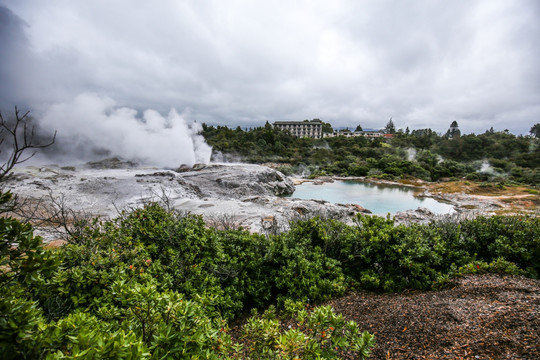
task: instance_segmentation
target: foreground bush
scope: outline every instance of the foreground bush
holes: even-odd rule
[[[85,223],[67,245],[57,250],[44,250],[40,238],[33,236],[31,227],[10,218],[0,218],[1,253],[0,342],[11,358],[246,358],[338,358],[346,353],[367,356],[373,344],[373,336],[359,331],[357,324],[346,322],[329,308],[305,308],[355,289],[386,291],[436,288],[455,275],[483,271],[522,274],[538,278],[540,270],[540,219],[526,216],[480,218],[458,222],[435,222],[428,225],[395,226],[393,220],[388,218],[357,216],[355,226],[317,218],[292,223],[290,232],[268,237],[239,230],[217,230],[206,227],[201,217],[167,211],[154,203],[110,221]],[[263,309],[276,304],[283,312],[279,317],[270,311],[247,320],[242,336],[230,337],[227,321],[253,308]]]
[[[4,291],[0,295],[0,342],[7,358],[116,358],[120,359],[169,358],[199,358],[204,359],[262,357],[229,337],[226,319],[252,306],[265,306],[282,295],[300,297],[302,285],[289,286],[277,284],[273,276],[281,270],[271,268],[278,258],[271,249],[269,239],[240,231],[218,231],[206,228],[200,217],[184,216],[166,211],[155,204],[108,222],[87,224],[79,230],[72,242],[57,250],[44,250],[40,237],[33,236],[31,227],[11,218],[0,218],[2,272],[0,278]],[[326,350],[320,339],[310,339],[312,351],[303,358],[316,358]],[[294,339],[287,340],[290,333],[277,333],[277,339],[284,348],[294,347]],[[367,354],[374,343],[366,332],[365,345],[357,350]],[[317,294],[317,280],[305,286]],[[318,264],[319,258],[307,262],[308,269],[316,268],[311,263]],[[308,339],[310,335],[296,329],[298,335]],[[285,350],[274,356],[288,358]],[[356,341],[354,335],[349,335],[350,341]],[[343,348],[354,345],[344,342]],[[251,341],[263,341],[252,336]]]
[[[302,302],[287,302],[284,313],[290,316],[281,320],[276,317],[275,310],[271,307],[260,316],[256,315],[249,319],[244,327],[242,336],[243,346],[239,348],[242,358],[275,359],[335,359],[346,353],[360,359],[368,357],[375,343],[374,336],[366,332],[361,333],[357,324],[353,321],[346,322],[341,314],[335,314],[330,306],[315,307],[312,311],[306,310]],[[289,325],[285,326],[288,321]]]

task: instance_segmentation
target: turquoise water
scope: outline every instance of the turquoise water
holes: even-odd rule
[[[393,214],[400,211],[413,210],[419,207],[424,207],[437,214],[446,214],[454,211],[451,205],[437,201],[431,198],[420,198],[414,197],[415,192],[411,188],[400,186],[381,185],[354,181],[336,181],[332,183],[325,183],[321,185],[315,185],[311,181],[297,186],[291,197],[309,200],[310,199],[325,200],[333,203],[350,204],[357,204],[369,210],[374,214],[380,215]]]

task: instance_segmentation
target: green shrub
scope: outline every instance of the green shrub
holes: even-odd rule
[[[3,287],[13,284],[23,285],[30,288],[36,286],[42,279],[50,274],[56,268],[59,259],[51,252],[44,249],[41,237],[33,235],[33,230],[30,224],[21,222],[11,217],[0,217],[0,270],[0,285]],[[0,206],[11,200],[11,193],[0,192]],[[10,269],[6,272],[4,269]]]
[[[15,358],[70,358],[79,357],[102,358],[178,358],[191,356],[201,358],[338,358],[339,351],[356,352],[356,357],[366,357],[373,344],[372,336],[366,333],[361,334],[356,324],[347,322],[328,307],[320,307],[309,311],[304,304],[320,302],[342,294],[349,289],[368,289],[382,291],[440,288],[453,277],[469,273],[488,272],[525,275],[538,278],[540,271],[540,218],[532,216],[492,216],[460,221],[439,221],[424,225],[396,226],[391,218],[357,215],[354,227],[329,219],[315,218],[293,222],[288,232],[268,237],[237,230],[222,231],[206,227],[201,217],[168,211],[155,204],[149,204],[143,208],[124,214],[115,220],[86,224],[68,244],[55,251],[44,250],[40,237],[34,237],[31,226],[10,218],[0,218],[1,253],[2,269],[0,279],[4,291],[0,296],[0,343]],[[252,307],[263,308],[273,304],[283,307],[291,328],[284,329],[274,310],[248,320],[240,344],[234,343],[228,334],[226,320],[234,317]]]
[[[272,311],[264,313],[261,317],[256,315],[249,319],[243,329],[241,356],[244,358],[273,359],[340,359],[339,354],[345,352],[359,359],[367,358],[375,344],[374,336],[366,332],[361,333],[357,324],[353,321],[346,322],[341,314],[335,314],[331,306],[320,306],[310,311],[303,309],[299,309],[287,314],[293,318],[285,318],[289,324],[285,331],[280,321]]]
[[[41,352],[43,347],[37,335],[41,326],[43,326],[45,320],[37,302],[25,299],[21,292],[8,294],[3,292],[0,296],[0,348],[5,359],[36,358]]]
[[[83,312],[77,312],[49,325],[46,329],[42,339],[43,347],[48,359],[73,359],[77,358],[94,359],[150,359],[150,353],[140,337],[130,330],[118,329],[116,325],[101,321],[94,316]]]
[[[275,284],[274,291],[280,301],[289,298],[306,301],[322,301],[334,296],[343,294],[345,290],[345,278],[337,260],[327,256],[318,244],[314,243],[310,237],[304,236],[299,227],[305,226],[301,221],[293,225],[293,229],[288,233],[275,237],[270,245],[269,264]]]

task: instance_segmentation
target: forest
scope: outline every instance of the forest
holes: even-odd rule
[[[455,178],[465,178],[469,180],[496,182],[500,183],[511,182],[533,185],[540,185],[540,139],[535,136],[517,136],[505,131],[495,131],[491,128],[482,134],[448,134],[440,135],[430,129],[408,130],[395,132],[392,139],[337,136],[320,139],[296,138],[286,131],[275,129],[268,122],[263,126],[245,130],[238,127],[234,129],[224,126],[211,126],[204,124],[202,133],[206,140],[213,148],[217,160],[236,160],[254,163],[274,163],[278,165],[278,169],[287,175],[294,174],[317,176],[321,175],[366,176],[388,179],[395,179],[412,177],[428,181],[436,181]]]

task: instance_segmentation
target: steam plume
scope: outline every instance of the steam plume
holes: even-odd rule
[[[416,155],[417,153],[416,149],[412,148],[408,148],[406,149],[408,160],[411,161],[412,161],[416,159]]]
[[[189,125],[181,114],[172,108],[166,117],[154,110],[145,110],[140,117],[136,109],[116,106],[114,100],[94,94],[80,94],[71,102],[53,105],[46,110],[40,122],[41,127],[58,130],[57,144],[64,161],[85,160],[116,156],[150,165],[165,167],[177,167],[182,164],[191,166],[196,163],[209,163],[211,155],[211,149],[200,134],[201,126],[196,123]]]

